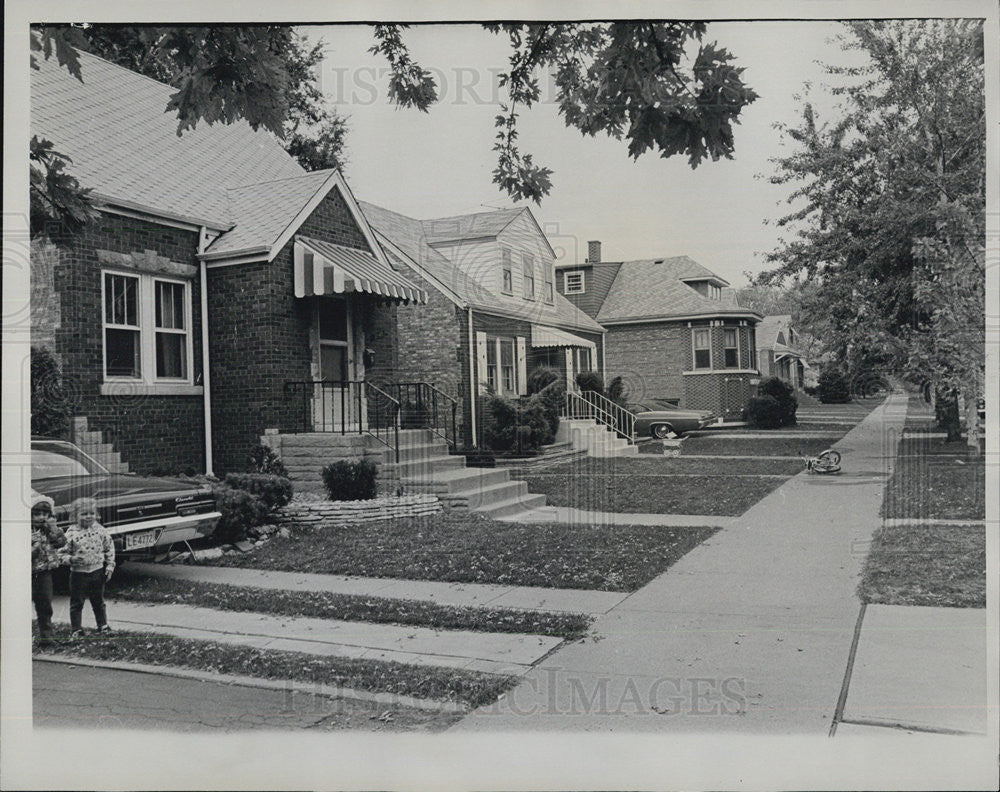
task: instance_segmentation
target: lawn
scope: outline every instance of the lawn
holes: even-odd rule
[[[287,680],[435,700],[457,701],[473,708],[495,701],[497,697],[517,684],[518,678],[463,670],[410,665],[389,661],[343,658],[211,642],[145,632],[137,632],[117,629],[107,637],[92,633],[77,641],[69,642],[69,628],[59,626],[55,636],[61,643],[45,652],[108,661],[131,662],[269,679]]]
[[[882,516],[894,518],[961,519],[985,519],[985,459],[983,455],[969,452],[964,442],[948,443],[942,438],[908,437],[900,441],[895,468],[885,490],[882,508]]]
[[[657,576],[718,530],[712,527],[684,528],[645,526],[568,525],[553,523],[529,524],[495,521],[479,515],[449,515],[445,514],[332,528],[302,527],[286,538],[278,537],[247,553],[227,555],[210,563],[215,565],[288,571],[442,581],[622,591],[634,591]]]
[[[231,611],[264,613],[272,615],[371,622],[444,629],[537,634],[570,639],[583,637],[592,620],[584,615],[495,608],[455,607],[420,601],[338,594],[324,591],[290,591],[158,578],[129,572],[127,564],[115,578],[108,590],[109,596],[128,601],[180,604]]]
[[[866,603],[985,608],[986,593],[985,528],[983,524],[958,525],[885,526],[876,533],[872,548],[867,558],[858,593]]]
[[[682,446],[682,456],[712,455],[765,457],[770,456],[781,456],[814,455],[829,447],[841,437],[832,435],[825,438],[750,438],[720,437],[705,436],[686,439]]]
[[[738,516],[802,468],[802,464],[788,460],[768,460],[759,464],[754,460],[733,460],[732,466],[724,460],[691,460],[683,458],[644,458],[585,459],[541,469],[521,471],[515,476],[526,481],[530,492],[546,495],[551,505],[572,507],[585,510],[622,513],[699,514],[717,516]]]

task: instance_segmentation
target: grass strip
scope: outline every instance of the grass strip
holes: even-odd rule
[[[70,644],[68,627],[56,629],[56,639],[65,642],[45,652],[97,660],[141,663],[276,680],[289,680],[432,700],[460,701],[473,709],[491,702],[518,683],[518,677],[426,666],[413,666],[396,662],[311,655],[307,653],[263,649],[145,632],[119,630],[107,635],[89,634]]]
[[[230,611],[263,613],[280,616],[330,619],[498,633],[536,634],[571,639],[583,637],[593,620],[582,614],[540,612],[529,610],[448,606],[422,601],[339,594],[322,591],[290,591],[158,578],[129,573],[126,565],[115,580],[114,589],[109,589],[109,595],[119,599],[139,602],[181,604]]]
[[[805,436],[801,438],[729,438],[704,436],[686,439],[682,447],[682,456],[696,456],[700,454],[719,455],[754,456],[762,457],[773,456],[795,456],[800,454],[808,456],[814,455],[828,448],[840,438],[833,436],[818,439]]]
[[[692,474],[727,476],[732,475],[795,475],[803,469],[802,462],[775,458],[721,460],[708,458],[664,456],[662,441],[651,441],[642,445],[655,448],[660,453],[633,457],[585,458],[541,468],[514,469],[512,478],[542,474],[558,474],[638,476]]]
[[[930,525],[884,526],[876,532],[871,550],[867,558],[859,588],[859,595],[864,601],[879,604],[985,608],[986,602],[985,526],[980,524],[965,525]]]
[[[903,437],[899,444],[896,464],[885,490],[881,513],[889,518],[944,519],[965,519],[976,520],[985,518],[985,458],[962,442],[947,443],[944,438],[918,437]]]
[[[497,521],[478,514],[429,516],[351,525],[333,529],[309,526],[299,528],[286,538],[278,537],[247,553],[227,555],[208,563],[212,565],[273,570],[472,583],[483,583],[630,592],[646,584],[718,530],[713,527],[683,528],[619,525],[541,523],[537,524]]]

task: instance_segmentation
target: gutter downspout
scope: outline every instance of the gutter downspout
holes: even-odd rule
[[[207,265],[206,260],[200,260],[200,298],[201,320],[202,362],[202,376],[204,421],[205,471],[206,475],[213,475],[212,436],[210,379],[209,339],[208,316]],[[208,244],[208,234],[206,226],[201,226],[199,234],[199,253],[203,253]]]
[[[606,331],[602,331],[601,336],[602,340],[601,345],[601,375],[606,387],[607,387],[606,361]]]
[[[471,438],[473,447],[477,446],[476,396],[475,381],[475,373],[474,366],[477,362],[474,352],[474,341],[473,328],[472,307],[468,306],[467,310],[468,324],[469,371],[470,397],[470,404]]]

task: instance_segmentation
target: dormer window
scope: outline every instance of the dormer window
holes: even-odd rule
[[[581,294],[585,293],[585,273],[581,270],[575,271],[568,271],[564,273],[564,294]]]

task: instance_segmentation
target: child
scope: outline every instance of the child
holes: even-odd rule
[[[91,498],[79,498],[74,504],[76,523],[66,532],[67,544],[66,548],[70,566],[70,619],[73,639],[82,636],[82,613],[85,599],[89,599],[95,616],[98,632],[109,632],[103,595],[105,581],[111,578],[115,565],[115,551],[112,539],[102,525],[97,522],[98,514],[95,500]]]
[[[39,633],[39,646],[45,648],[54,644],[52,622],[53,609],[52,604],[53,587],[52,580],[52,570],[60,566],[61,562],[57,549],[63,547],[67,540],[62,530],[57,526],[53,513],[54,501],[32,489],[31,501],[32,599],[37,613]]]

